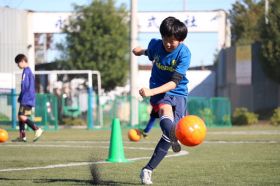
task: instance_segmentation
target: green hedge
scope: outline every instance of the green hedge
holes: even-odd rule
[[[236,108],[233,114],[232,121],[234,126],[235,125],[250,125],[258,123],[258,115],[252,112],[249,112],[247,108],[242,107],[240,108]]]
[[[280,125],[280,107],[279,107],[275,109],[273,114],[270,120],[270,124],[277,126]]]

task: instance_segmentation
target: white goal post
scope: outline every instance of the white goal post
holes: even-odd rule
[[[94,123],[92,105],[92,97],[93,93],[92,80],[92,75],[96,75],[97,77],[97,97],[98,95],[97,104],[98,120],[96,121],[99,121],[98,126],[98,127],[102,127],[103,125],[103,114],[100,102],[101,90],[101,76],[99,71],[85,70],[54,70],[50,71],[38,71],[32,72],[36,75],[49,75],[68,74],[87,74],[88,78],[88,103],[87,122],[87,128],[89,129],[93,129],[94,127]],[[23,72],[14,72],[13,79],[13,87],[15,90],[16,86],[16,76],[17,74],[21,74]],[[16,122],[15,117],[16,119],[16,114],[15,109],[13,109],[14,111],[12,115],[13,115],[13,126],[16,126]]]

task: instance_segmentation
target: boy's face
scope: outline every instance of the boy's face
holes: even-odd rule
[[[162,37],[163,44],[165,49],[167,52],[171,52],[178,47],[181,42],[182,41],[179,41],[173,36],[169,37]]]
[[[23,60],[17,63],[17,64],[20,69],[24,69],[26,66],[26,62]]]

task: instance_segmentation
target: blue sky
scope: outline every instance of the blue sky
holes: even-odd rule
[[[172,11],[193,10],[205,10],[222,9],[227,10],[231,8],[231,4],[237,0],[138,0],[138,7],[139,11],[160,11],[158,10],[167,11]],[[81,5],[88,4],[92,1],[89,0],[0,0],[0,6],[8,6],[12,8],[23,9],[28,9],[38,11],[71,11],[73,3]],[[116,4],[119,5],[123,3],[126,4],[129,9],[130,5],[130,0],[115,0]]]
[[[210,10],[223,9],[227,11],[232,7],[232,4],[237,0],[138,0],[138,11],[142,12],[145,11],[197,11]],[[188,46],[192,53],[192,57],[191,66],[207,65],[211,65],[213,62],[213,57],[216,50],[217,45],[218,37],[217,33],[194,33],[190,32],[185,42]],[[81,5],[89,4],[92,0],[0,0],[0,6],[8,6],[12,8],[21,9],[27,9],[37,11],[65,11],[67,12],[73,10],[72,4],[76,4]],[[139,45],[145,47],[148,43],[150,38],[157,37],[155,38],[160,38],[160,34],[148,34],[140,33],[138,39],[139,37]],[[128,10],[130,9],[130,0],[115,0],[117,7],[121,4],[125,4]],[[146,64],[150,62],[145,58],[141,58],[139,58],[139,64]],[[55,54],[53,52],[52,56],[51,59]]]

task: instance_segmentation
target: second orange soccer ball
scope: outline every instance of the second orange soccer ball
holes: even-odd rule
[[[0,129],[0,143],[6,142],[7,141],[9,137],[8,136],[8,132],[6,130],[2,129]]]
[[[128,137],[130,141],[132,141],[136,142],[140,140],[141,138],[141,133],[139,129],[130,129],[128,132]]]

